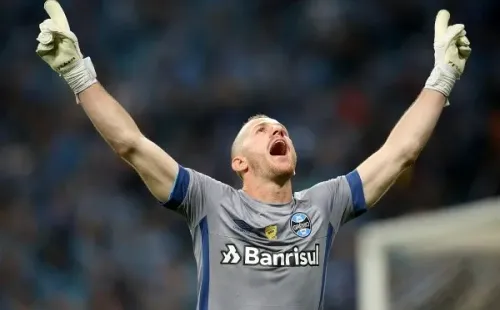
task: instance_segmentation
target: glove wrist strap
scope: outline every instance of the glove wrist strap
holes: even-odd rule
[[[431,73],[425,84],[425,89],[431,89],[437,91],[441,93],[448,98],[452,90],[455,83],[459,78],[459,75],[450,67],[446,65],[436,65],[431,72]],[[446,105],[449,105],[449,102],[447,101]]]
[[[71,70],[67,72],[62,75],[72,90],[77,95],[88,88],[93,84],[97,83],[97,76],[91,59],[89,57],[79,60]]]

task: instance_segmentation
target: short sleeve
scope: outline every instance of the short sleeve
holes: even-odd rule
[[[343,224],[367,211],[361,180],[357,171],[354,171],[348,174],[316,184],[310,188],[298,193],[298,198],[306,199],[321,208],[326,208],[330,218],[330,222],[336,230]]]
[[[210,177],[191,169],[179,166],[179,171],[169,198],[167,202],[160,202],[163,206],[180,214],[186,219],[191,229],[194,227],[214,208],[214,202],[220,200],[227,190],[228,186]]]

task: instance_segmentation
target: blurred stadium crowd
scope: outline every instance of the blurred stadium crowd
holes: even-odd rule
[[[129,110],[146,135],[166,149],[178,162],[236,186],[240,186],[229,165],[230,144],[242,123],[253,114],[266,113],[286,124],[300,154],[295,189],[348,172],[380,146],[400,115],[416,97],[433,65],[432,44],[434,14],[439,8],[446,7],[457,21],[465,23],[473,49],[472,57],[435,134],[414,169],[407,172],[374,211],[351,223],[338,235],[331,258],[327,291],[328,309],[355,309],[355,292],[353,238],[357,228],[365,222],[500,194],[500,41],[498,37],[500,1],[372,0],[61,0],[84,53],[93,58],[101,82]],[[118,309],[171,310],[194,309],[196,301],[196,273],[189,233],[180,217],[159,207],[135,174],[111,152],[92,127],[63,82],[34,54],[38,24],[45,19],[41,1],[0,1],[0,66],[3,76],[0,82],[0,310]]]

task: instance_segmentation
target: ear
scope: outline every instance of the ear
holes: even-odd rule
[[[232,160],[231,167],[232,165],[233,172],[234,170],[237,174],[241,175],[248,170],[248,164],[246,160],[243,156],[235,156]]]

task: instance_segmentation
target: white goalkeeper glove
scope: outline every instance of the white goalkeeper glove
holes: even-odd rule
[[[460,77],[464,70],[466,62],[471,52],[470,43],[466,35],[465,27],[461,24],[457,24],[449,26],[450,13],[446,10],[440,10],[436,16],[435,25],[434,50],[435,60],[434,68],[425,84],[425,88],[435,90],[441,93],[448,98],[455,83]],[[447,99],[446,105],[450,105]]]
[[[67,19],[63,10],[56,0],[46,0],[44,7],[50,18],[40,24],[40,33],[37,39],[39,43],[37,47],[36,52],[51,68],[64,78],[70,87],[77,96],[78,94],[97,82],[94,67],[89,57],[84,59],[80,50],[77,37],[70,29]]]

